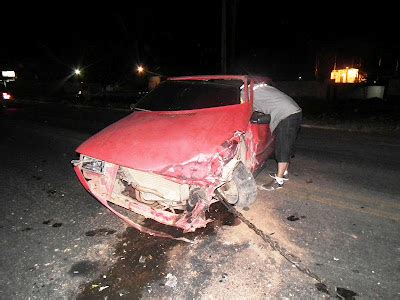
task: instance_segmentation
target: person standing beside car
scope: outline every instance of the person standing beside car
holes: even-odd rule
[[[293,156],[295,151],[295,144],[302,119],[302,110],[298,104],[289,96],[276,88],[265,83],[254,84],[254,97],[253,110],[271,115],[270,127],[270,131],[275,134],[276,141],[275,146],[275,159],[277,162],[277,172],[268,174],[274,179],[270,183],[262,185],[262,189],[271,191],[283,188],[284,182],[289,179],[288,170],[290,160]]]

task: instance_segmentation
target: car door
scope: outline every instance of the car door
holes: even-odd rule
[[[274,141],[274,136],[275,135],[271,134],[269,125],[270,117],[269,115],[266,115],[260,112],[255,111],[252,115],[250,122],[250,129],[252,133],[254,146],[254,152],[255,150],[257,164],[256,168],[263,164],[271,155],[273,151]]]
[[[270,116],[258,111],[253,111],[251,117],[249,126],[252,136],[253,149],[254,149],[256,161],[254,166],[254,170],[259,169],[264,163],[272,154],[274,149],[275,138],[273,134],[271,133],[269,124],[270,122]],[[250,86],[248,98],[249,97],[251,105],[253,107],[253,96],[254,98],[253,88],[254,82],[252,82]]]

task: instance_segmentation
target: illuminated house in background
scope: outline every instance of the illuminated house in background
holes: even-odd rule
[[[364,77],[360,74],[359,73],[359,69],[351,68],[346,67],[348,68],[344,69],[334,70],[331,73],[331,80],[332,80],[336,83],[358,83],[364,81]]]

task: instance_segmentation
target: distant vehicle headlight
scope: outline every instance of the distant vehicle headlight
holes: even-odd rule
[[[104,169],[104,165],[105,165],[104,161],[93,158],[86,156],[84,156],[83,159],[82,164],[82,168],[93,172],[99,173],[103,173]]]

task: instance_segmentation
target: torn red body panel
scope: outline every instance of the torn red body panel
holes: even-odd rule
[[[109,203],[113,203],[145,217],[170,226],[175,226],[186,232],[194,231],[210,222],[204,214],[212,203],[218,201],[214,196],[215,189],[221,189],[233,204],[247,204],[256,199],[240,199],[245,193],[238,193],[238,172],[249,172],[250,175],[259,169],[272,152],[274,138],[270,132],[268,124],[260,124],[254,121],[252,106],[252,81],[245,76],[197,76],[172,78],[163,83],[136,104],[136,111],[91,137],[77,148],[80,159],[73,162],[77,176],[87,190],[104,205],[130,225],[149,234],[170,237],[164,233],[147,229],[116,211]],[[249,194],[254,198],[254,191]]]

